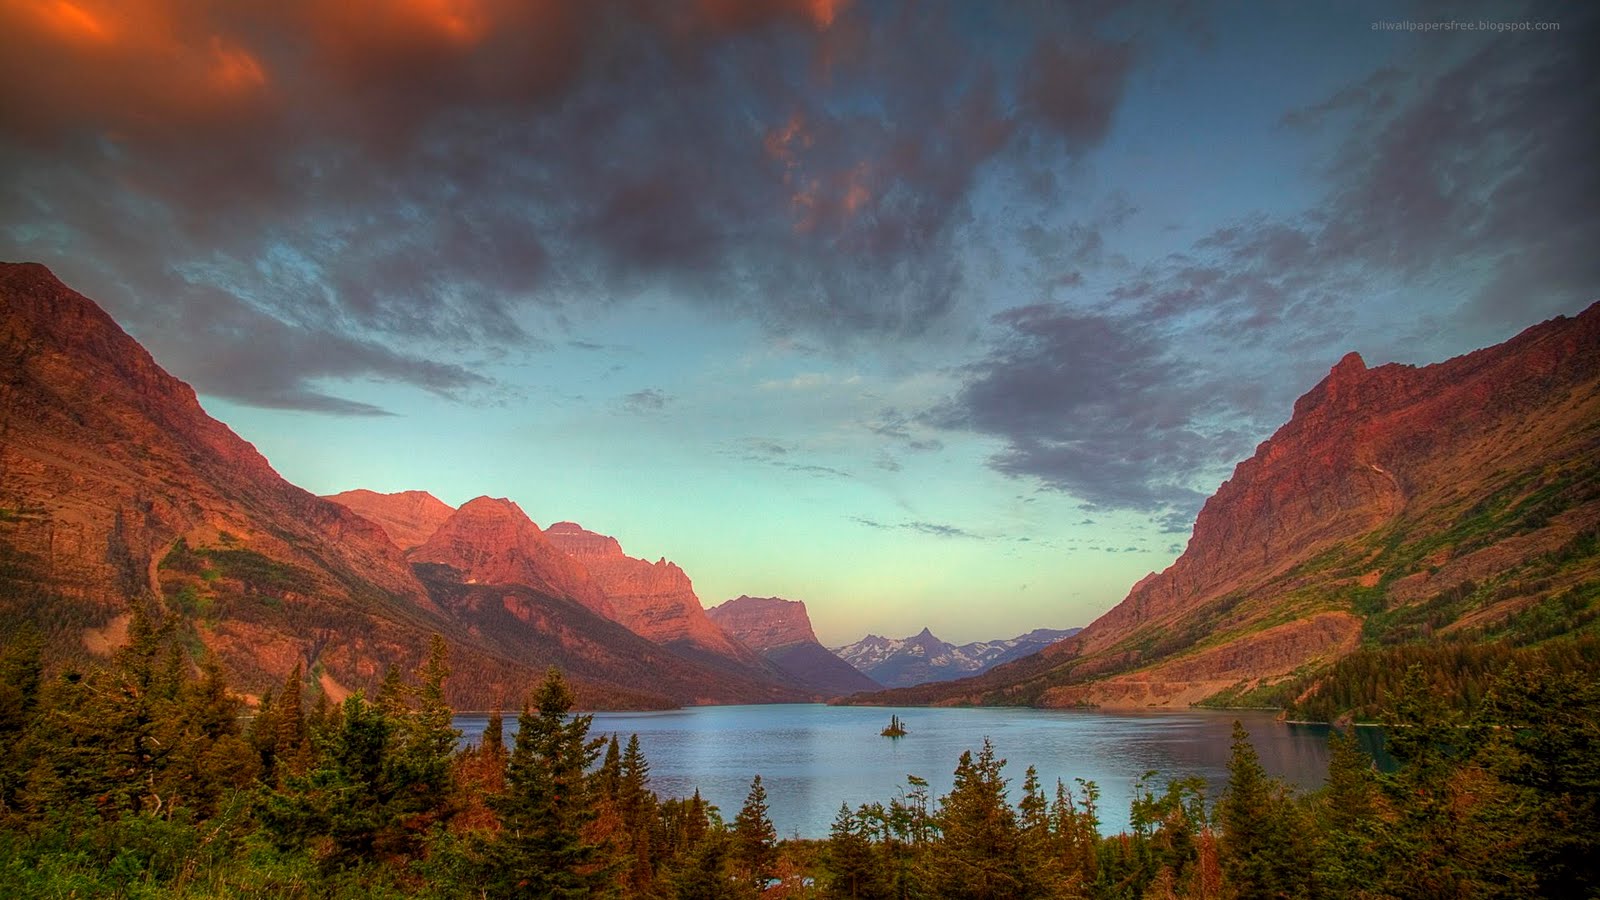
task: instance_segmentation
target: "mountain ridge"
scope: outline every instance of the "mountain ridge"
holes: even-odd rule
[[[1246,701],[1265,692],[1317,688],[1316,673],[1359,649],[1433,640],[1439,635],[1494,635],[1500,624],[1563,595],[1582,605],[1600,593],[1593,536],[1600,523],[1600,303],[1573,317],[1555,317],[1497,345],[1424,367],[1391,363],[1369,369],[1358,354],[1347,354],[1294,405],[1293,415],[1205,502],[1184,553],[1167,569],[1140,580],[1124,600],[1071,639],[977,678],[927,689],[879,694],[866,702],[1137,706]]]
[[[1079,629],[1052,629],[1038,628],[1014,638],[955,645],[938,638],[926,626],[921,632],[903,639],[890,639],[871,633],[855,643],[830,649],[836,656],[885,686],[895,688],[956,679],[982,673],[1012,660],[1038,651],[1051,644],[1077,633]]]
[[[775,597],[754,597],[742,595],[706,610],[707,615],[721,627],[802,683],[829,697],[881,689],[882,685],[827,650],[816,638],[804,602]]]

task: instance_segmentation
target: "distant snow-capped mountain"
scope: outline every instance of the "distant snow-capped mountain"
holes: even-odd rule
[[[1081,629],[1037,629],[1014,638],[955,645],[939,639],[925,627],[919,634],[901,639],[893,639],[870,634],[858,642],[843,647],[831,648],[833,653],[874,680],[888,687],[903,687],[935,681],[947,681],[978,674],[1003,663],[1028,655],[1075,633]]]

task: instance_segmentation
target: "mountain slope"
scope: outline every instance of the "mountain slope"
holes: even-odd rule
[[[381,527],[397,547],[404,552],[424,543],[454,513],[454,509],[425,491],[407,491],[385,494],[363,489],[357,489],[323,497],[346,507]]]
[[[1050,644],[1076,633],[1079,629],[1054,630],[1040,628],[1012,639],[974,642],[959,646],[940,640],[926,628],[918,634],[904,639],[891,639],[869,634],[859,642],[832,650],[839,658],[888,687],[906,687],[932,682],[950,681],[975,675],[1007,662],[1038,651]]]
[[[284,482],[255,449],[202,410],[192,389],[171,376],[92,302],[64,286],[45,268],[31,263],[0,265],[0,562],[0,599],[7,622],[31,620],[47,631],[57,652],[103,649],[124,627],[129,598],[159,597],[171,602],[206,603],[198,635],[234,666],[237,683],[253,690],[280,679],[295,661],[322,666],[330,678],[359,684],[374,658],[410,658],[403,645],[417,629],[438,622],[438,611],[384,532],[351,512]],[[216,565],[207,567],[207,594],[192,588],[184,597],[169,564],[179,548],[217,548]],[[277,582],[277,608],[250,596],[263,582]],[[335,647],[315,637],[325,629],[347,629],[351,640]]]
[[[504,498],[479,497],[462,505],[434,531],[428,540],[406,553],[411,562],[443,564],[456,570],[465,584],[520,584],[549,595],[570,598],[605,617],[615,619],[613,607],[586,569],[552,544],[516,503]]]
[[[474,635],[503,648],[543,646],[554,631],[566,635],[561,646],[582,672],[611,673],[626,684],[663,693],[681,702],[785,702],[808,698],[788,677],[705,621],[718,643],[701,644],[678,633],[677,639],[659,640],[640,633],[629,620],[639,610],[634,602],[665,580],[699,607],[685,575],[675,566],[621,557],[624,566],[598,566],[598,579],[582,561],[561,548],[573,529],[541,531],[513,501],[480,497],[463,505],[424,543],[406,554],[415,565],[428,571],[427,585],[441,606],[472,626]],[[565,601],[594,615],[586,620],[554,601]]]
[[[286,483],[253,447],[203,411],[192,389],[166,372],[96,304],[61,284],[42,265],[0,265],[0,620],[8,632],[29,623],[45,633],[54,667],[109,650],[122,640],[133,602],[158,608],[180,628],[189,647],[215,650],[233,684],[250,693],[279,685],[296,663],[335,700],[354,690],[375,688],[389,666],[414,669],[435,632],[451,647],[450,701],[463,709],[517,703],[553,663],[570,669],[580,704],[595,707],[658,707],[687,702],[752,702],[793,696],[770,686],[733,685],[724,674],[676,658],[568,598],[517,586],[490,600],[494,587],[440,585],[442,569],[425,567],[426,585],[381,528],[346,508]],[[478,572],[491,572],[495,559],[453,559]],[[572,562],[546,546],[558,571]]]
[[[862,691],[878,690],[881,685],[834,655],[818,642],[803,602],[774,597],[764,598],[741,596],[707,610],[709,618],[746,645],[754,649],[803,684],[827,696],[842,696]]]
[[[1600,308],[1599,303],[1575,317],[1549,320],[1499,345],[1422,368],[1393,364],[1370,369],[1353,353],[1296,403],[1293,416],[1204,505],[1185,553],[1167,570],[1138,582],[1125,600],[1072,639],[976,679],[919,690],[876,695],[874,702],[1178,705],[1209,699],[1243,703],[1293,684],[1312,691],[1327,665],[1357,650],[1440,640],[1529,642],[1557,638],[1574,628],[1593,630],[1600,583],[1596,530],[1600,523]],[[1563,624],[1538,630],[1532,623],[1546,619]]]
[[[751,664],[756,660],[750,649],[735,642],[707,616],[687,574],[675,564],[662,558],[655,563],[626,555],[616,538],[586,530],[573,522],[557,522],[544,533],[553,546],[573,558],[587,570],[612,607],[612,617],[636,633],[658,643],[685,646]]]

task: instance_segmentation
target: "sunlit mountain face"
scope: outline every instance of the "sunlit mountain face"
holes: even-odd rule
[[[571,522],[692,575],[696,597],[777,596],[804,601],[822,645],[927,628],[957,644],[1048,626],[1087,624],[1183,552],[1200,505],[1349,350],[1371,366],[1436,363],[1592,303],[1600,277],[1600,200],[1594,10],[1477,4],[1449,14],[1485,27],[1421,30],[1397,24],[1438,21],[1431,7],[1368,3],[1315,7],[822,2],[273,4],[76,0],[0,5],[0,260],[40,262],[104,310],[290,482],[313,493],[421,491],[454,509],[481,495],[508,499],[536,523]],[[396,595],[425,594],[401,560],[384,555]]]

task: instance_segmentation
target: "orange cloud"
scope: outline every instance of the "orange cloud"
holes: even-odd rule
[[[64,42],[79,45],[103,44],[112,40],[114,35],[107,21],[99,16],[79,5],[61,0],[53,2],[31,3],[19,2],[5,4],[9,7],[19,7],[24,14],[33,18],[39,30]]]
[[[715,27],[727,29],[739,29],[763,26],[777,20],[806,21],[819,30],[826,30],[832,26],[840,12],[849,5],[849,0],[699,0],[697,10],[701,20]]]
[[[820,28],[825,29],[831,27],[838,12],[848,6],[849,0],[809,0],[808,13],[815,24]]]
[[[208,80],[212,87],[224,92],[248,91],[266,84],[266,73],[256,57],[244,49],[227,45],[220,37],[214,36],[211,42],[213,61]]]

